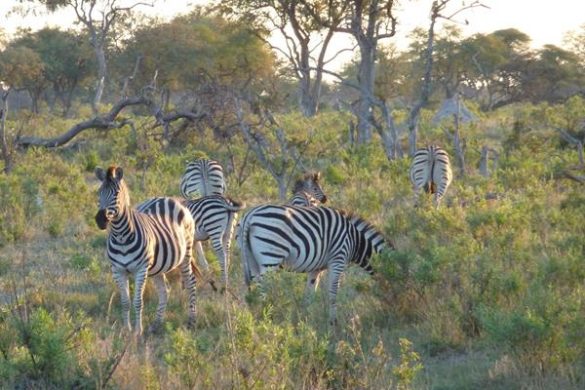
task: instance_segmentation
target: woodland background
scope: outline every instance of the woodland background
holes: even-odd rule
[[[146,18],[138,12],[146,4],[110,1],[22,0],[23,9],[73,7],[80,22],[71,29],[22,30],[0,40],[1,119],[0,232],[0,382],[4,388],[392,388],[439,389],[582,388],[585,384],[585,300],[584,211],[585,29],[568,33],[565,47],[531,48],[529,36],[513,28],[464,37],[457,25],[469,8],[484,6],[479,2],[433,1],[427,28],[412,30],[407,51],[392,45],[397,26],[393,1],[223,1],[167,21]],[[286,200],[294,179],[307,170],[320,170],[331,206],[355,212],[376,225],[398,248],[373,259],[380,277],[374,280],[353,267],[345,275],[339,293],[339,333],[327,325],[325,291],[319,289],[315,303],[303,306],[304,275],[281,272],[268,275],[266,298],[245,288],[235,244],[230,268],[231,294],[215,294],[205,283],[199,283],[197,329],[186,331],[186,297],[177,278],[173,278],[165,332],[135,345],[121,335],[119,300],[104,253],[106,235],[97,229],[93,218],[97,210],[95,166],[122,165],[134,205],[151,196],[179,194],[179,180],[187,161],[204,156],[221,161],[227,173],[228,195],[249,205]],[[456,178],[437,211],[427,197],[415,208],[407,171],[414,148],[435,142],[449,150]],[[327,69],[334,54],[327,46],[334,34],[347,34],[357,56],[340,71]],[[146,322],[151,322],[156,304],[155,289],[147,285]],[[272,47],[267,36],[280,33],[287,45]],[[219,273],[212,251],[206,253]]]

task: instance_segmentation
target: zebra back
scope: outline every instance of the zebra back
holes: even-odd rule
[[[187,199],[212,195],[223,195],[226,190],[226,185],[224,177],[223,169],[220,163],[214,160],[208,159],[199,159],[187,164],[185,171],[180,182],[180,190],[183,197]]]
[[[307,207],[264,205],[255,207],[246,214],[240,223],[237,241],[242,253],[242,260],[246,282],[249,284],[254,276],[260,272],[259,266],[273,266],[278,264],[257,264],[269,260],[281,259],[292,270],[298,272],[309,272],[327,268],[327,259],[343,257],[343,263],[354,262],[367,272],[373,275],[373,270],[369,262],[372,254],[380,252],[388,245],[382,234],[363,219],[329,207]],[[255,254],[262,253],[263,259],[257,259]],[[295,255],[288,258],[294,249]]]

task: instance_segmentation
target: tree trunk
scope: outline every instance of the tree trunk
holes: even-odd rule
[[[428,31],[427,45],[425,53],[425,68],[419,101],[415,103],[409,114],[408,123],[407,121],[408,127],[410,133],[409,138],[409,151],[412,157],[418,148],[416,147],[417,137],[418,123],[421,109],[427,105],[431,92],[431,87],[433,63],[434,39],[434,29],[439,10],[435,7],[438,5],[434,2],[431,11],[431,22]]]
[[[454,147],[456,154],[460,171],[460,175],[461,177],[465,176],[466,171],[465,164],[464,152],[464,148],[461,141],[459,128],[460,126],[460,117],[459,110],[460,104],[458,96],[457,101],[458,112],[454,116],[454,125],[455,125],[453,141],[454,141]]]
[[[96,115],[99,111],[99,106],[102,100],[107,74],[107,64],[106,60],[105,51],[103,45],[98,42],[96,42],[94,47],[98,68],[96,90],[92,106],[94,112]]]
[[[358,41],[361,57],[359,68],[359,73],[358,78],[361,94],[357,109],[357,117],[358,121],[357,128],[357,144],[365,144],[370,142],[372,137],[371,121],[372,109],[372,103],[370,97],[374,94],[375,70],[375,65],[376,47],[364,38]]]
[[[2,152],[2,157],[4,161],[4,173],[9,174],[12,169],[12,158],[9,148],[6,135],[6,118],[8,111],[8,98],[10,90],[9,89],[5,91],[2,91],[1,98],[2,107],[0,111],[0,137]]]
[[[479,169],[480,175],[487,177],[489,176],[488,162],[489,154],[489,149],[485,144],[482,148],[481,153]]]

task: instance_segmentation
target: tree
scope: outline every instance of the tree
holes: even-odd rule
[[[299,105],[304,115],[309,117],[317,114],[321,92],[325,67],[336,55],[325,58],[336,28],[340,23],[347,7],[347,2],[339,2],[336,7],[330,5],[334,2],[321,0],[231,0],[221,2],[220,8],[224,15],[237,16],[242,22],[254,27],[259,37],[273,49],[283,55],[290,68],[290,74],[299,81]],[[276,30],[285,43],[285,47],[274,45],[269,41],[269,34]]]
[[[137,7],[146,5],[153,6],[152,3],[137,2],[124,6],[119,4],[124,0],[22,0],[20,1],[37,2],[43,5],[48,11],[53,12],[61,8],[70,8],[75,12],[78,22],[84,26],[87,32],[89,38],[89,42],[94,51],[97,67],[97,78],[95,94],[92,105],[95,114],[98,112],[98,107],[102,100],[104,90],[108,76],[107,53],[107,46],[110,40],[116,24],[121,22],[124,18],[129,17],[133,9]]]
[[[10,46],[0,53],[0,80],[4,81],[14,90],[27,90],[32,100],[31,112],[39,113],[39,101],[41,94],[45,89],[48,84],[44,75],[44,65],[38,53],[27,47],[21,46]]]
[[[358,68],[357,80],[360,97],[356,105],[355,111],[357,118],[357,140],[360,145],[370,142],[372,135],[372,112],[376,104],[374,99],[375,79],[375,67],[380,41],[394,36],[396,32],[396,26],[397,20],[393,13],[395,0],[371,0],[367,1],[357,0],[348,1],[333,2],[335,6],[340,7],[346,2],[350,6],[345,10],[344,21],[334,31],[348,34],[355,39],[359,48],[360,58]]]
[[[54,28],[45,28],[35,32],[25,31],[20,37],[13,41],[10,45],[27,47],[38,54],[43,65],[45,79],[51,85],[56,99],[61,103],[63,116],[67,115],[71,107],[74,90],[88,78],[91,61],[91,49],[83,43],[83,38],[70,31],[64,31]]]
[[[566,34],[564,38],[564,42],[567,46],[570,51],[574,53],[579,59],[581,66],[585,66],[585,24],[580,26],[579,31],[570,31]]]
[[[533,102],[544,101],[552,103],[559,102],[578,92],[583,88],[584,80],[583,74],[577,55],[553,45],[546,45],[535,53],[535,58],[527,62],[521,73],[521,87],[523,99],[527,99]]]

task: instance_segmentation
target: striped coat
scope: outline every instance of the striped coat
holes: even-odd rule
[[[226,185],[222,166],[219,162],[209,159],[199,159],[187,164],[184,174],[181,178],[180,185],[181,195],[186,199],[190,199],[217,194],[222,196],[226,191]]]
[[[323,207],[305,207],[265,205],[257,207],[245,215],[240,223],[237,242],[242,255],[242,262],[246,284],[250,284],[253,279],[276,267],[283,267],[292,271],[305,273],[318,272],[326,269],[328,273],[329,315],[331,323],[336,323],[336,298],[340,277],[350,263],[356,263],[367,272],[373,274],[369,260],[372,255],[381,251],[387,244],[382,235],[371,225],[362,219],[331,208]]]
[[[438,208],[439,204],[451,182],[453,177],[449,156],[445,150],[435,145],[431,145],[417,150],[410,167],[410,178],[415,195],[415,203],[417,202],[418,196],[421,190],[434,195],[434,205]]]
[[[228,277],[228,270],[230,262],[230,252],[231,244],[237,213],[245,207],[245,204],[241,203],[220,195],[210,195],[194,200],[186,200],[182,202],[189,210],[195,221],[195,239],[197,242],[206,240],[210,240],[212,247],[218,258],[222,274],[222,281],[226,286]]]
[[[134,275],[135,285],[133,302],[135,311],[135,333],[139,335],[143,332],[142,323],[143,295],[147,278],[153,278],[158,291],[159,302],[152,330],[156,329],[162,324],[168,298],[165,274],[176,268],[180,268],[184,284],[189,292],[189,324],[193,325],[195,318],[195,277],[192,270],[191,257],[193,242],[194,222],[189,210],[179,202],[171,198],[155,198],[139,210],[131,207],[128,189],[123,178],[122,168],[112,166],[106,171],[100,168],[96,168],[96,176],[102,182],[99,191],[99,209],[95,219],[100,230],[109,228],[106,251],[114,278],[120,291],[124,325],[127,329],[131,329],[130,318],[129,275]]]

